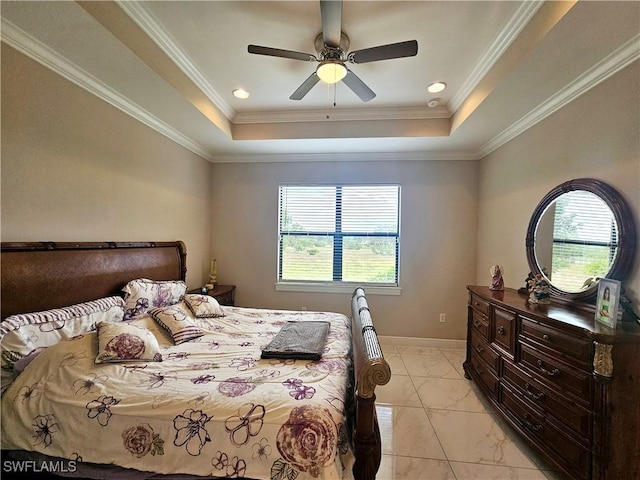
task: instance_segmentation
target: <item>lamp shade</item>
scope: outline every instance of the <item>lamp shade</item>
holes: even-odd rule
[[[343,63],[338,61],[332,60],[322,61],[315,72],[324,83],[333,84],[338,82],[344,78],[347,74],[347,69]]]

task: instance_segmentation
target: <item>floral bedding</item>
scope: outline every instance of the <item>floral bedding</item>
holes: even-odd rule
[[[2,449],[34,451],[52,456],[99,464],[111,464],[144,471],[226,477],[243,477],[274,480],[335,479],[350,478],[353,459],[347,435],[345,397],[350,385],[350,326],[348,317],[335,313],[262,310],[223,306],[224,317],[196,319],[205,335],[176,345],[167,331],[147,315],[133,319],[131,323],[150,330],[158,340],[163,360],[95,364],[98,347],[96,332],[92,331],[59,342],[40,353],[14,381],[2,397]],[[324,353],[319,361],[273,359],[260,359],[261,352],[286,321],[327,321],[331,324]]]

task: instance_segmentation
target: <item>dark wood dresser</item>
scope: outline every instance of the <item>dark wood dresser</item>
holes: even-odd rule
[[[636,323],[618,323],[618,328],[613,330],[596,322],[592,313],[556,303],[545,305],[528,304],[526,296],[512,289],[499,292],[480,286],[469,286],[467,353],[464,369],[500,415],[524,437],[532,447],[569,478],[585,480],[621,480],[640,479],[640,326]]]

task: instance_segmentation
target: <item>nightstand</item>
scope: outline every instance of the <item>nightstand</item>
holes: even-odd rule
[[[213,290],[208,290],[207,294],[213,297],[217,300],[220,305],[234,306],[235,298],[235,285],[224,285],[216,284]]]

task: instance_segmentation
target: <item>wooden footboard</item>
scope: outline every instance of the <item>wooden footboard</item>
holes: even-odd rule
[[[375,386],[387,384],[391,377],[391,370],[382,353],[364,292],[363,288],[356,288],[352,298],[352,320],[353,354],[355,382],[355,424],[353,434],[353,442],[356,459],[353,469],[354,479],[359,480],[374,480],[381,461],[381,442],[375,406]]]

